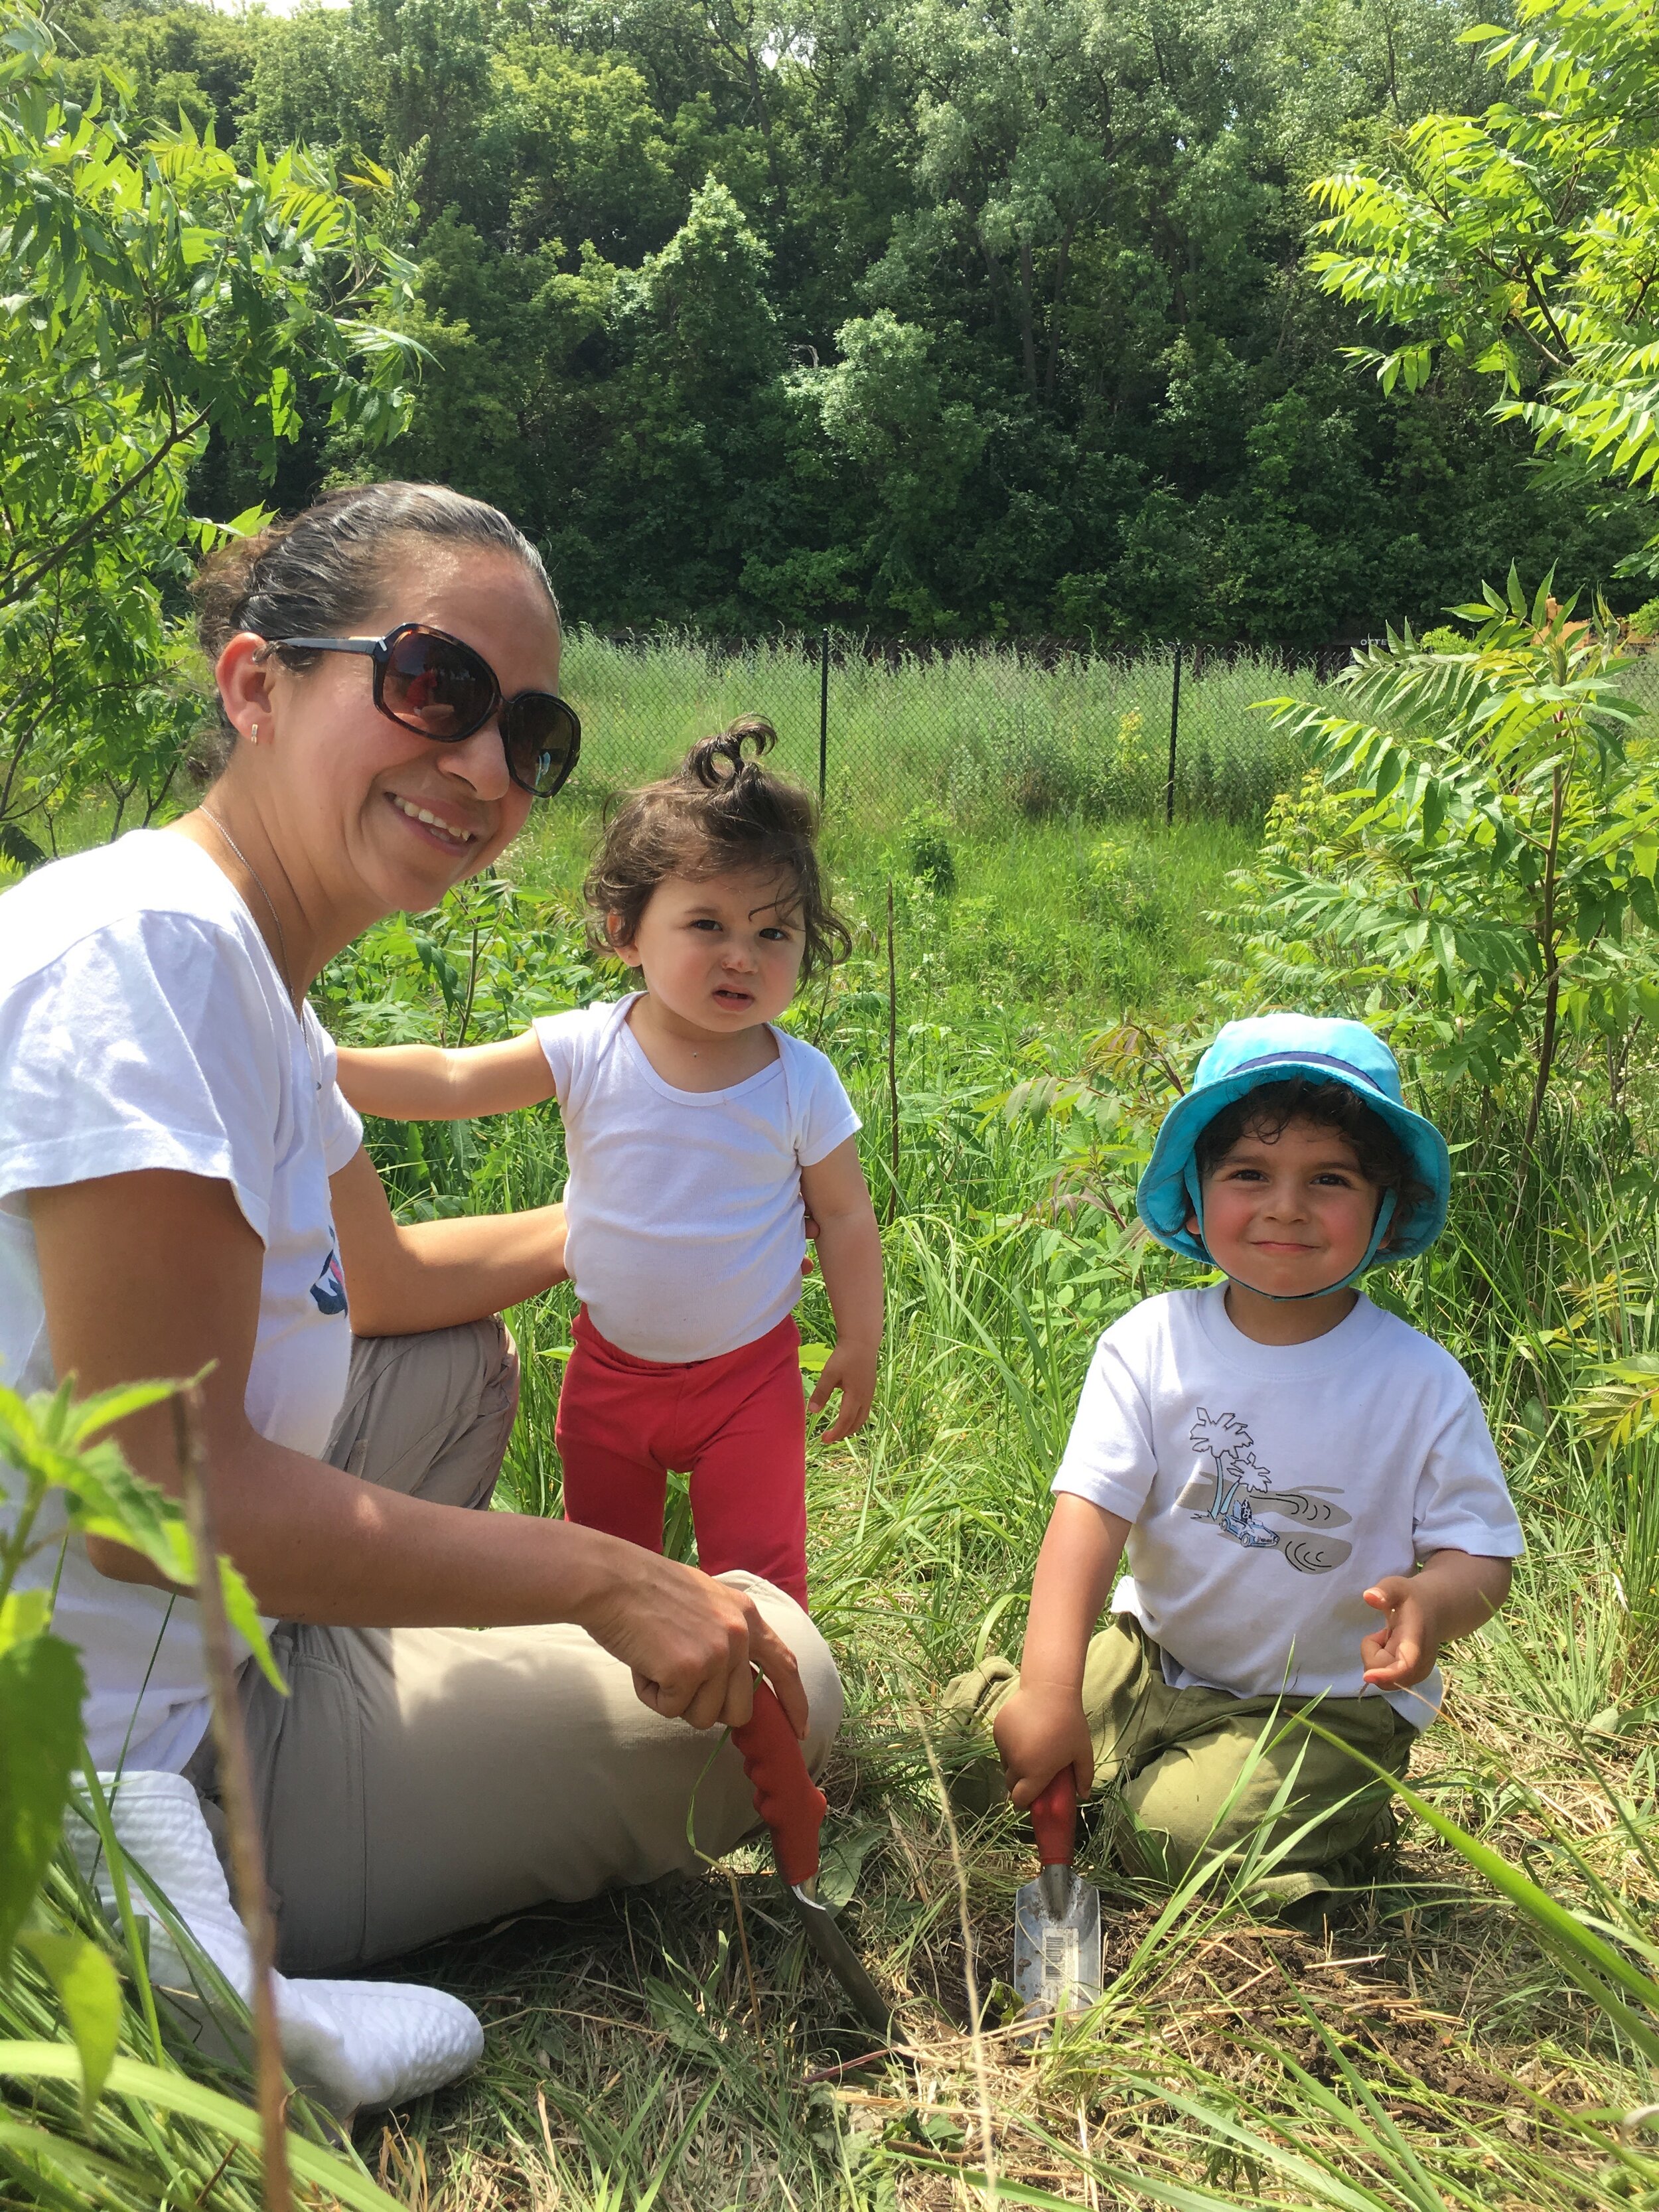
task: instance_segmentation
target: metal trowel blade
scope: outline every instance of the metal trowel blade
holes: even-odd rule
[[[1039,2018],[1085,2007],[1101,1996],[1103,1987],[1103,1943],[1099,1893],[1069,1865],[1057,1864],[1045,1868],[1037,1879],[1022,1887],[1017,1893],[1014,1985],[1027,2018]]]

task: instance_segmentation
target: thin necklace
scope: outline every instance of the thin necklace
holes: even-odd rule
[[[264,902],[276,929],[280,951],[279,969],[291,1005],[293,1000],[291,970],[283,926],[275,904],[258,874],[239,848],[219,817],[202,802],[198,809],[215,826],[228,848],[246,871]]]

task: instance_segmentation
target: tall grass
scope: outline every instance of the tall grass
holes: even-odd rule
[[[1039,655],[1016,647],[969,647],[939,658],[908,652],[884,659],[839,641],[832,648],[828,699],[827,799],[833,820],[861,834],[891,829],[918,808],[937,809],[964,831],[1005,833],[1011,825],[1065,817],[1152,821],[1163,815],[1168,777],[1173,665],[1168,650],[1134,658]],[[820,672],[813,643],[760,640],[736,651],[672,635],[633,646],[578,629],[568,641],[562,684],[584,719],[584,750],[571,797],[591,805],[618,788],[666,771],[694,740],[744,713],[762,713],[779,729],[781,766],[815,787],[819,769]],[[1275,793],[1294,782],[1301,761],[1294,744],[1251,708],[1286,687],[1285,667],[1267,656],[1212,657],[1183,668],[1174,800],[1180,816],[1258,823]]]
[[[1531,1547],[1507,1612],[1452,1655],[1448,1711],[1416,1753],[1411,1783],[1443,1826],[1407,1816],[1400,1860],[1329,1942],[1257,1917],[1235,1884],[1200,1881],[1170,1903],[1115,1871],[1107,1823],[1093,1816],[1085,1852],[1106,1894],[1109,1993],[1100,2008],[1035,2051],[1002,2022],[1014,1891],[1033,1864],[1024,1824],[1002,1811],[960,1825],[968,1922],[991,2014],[977,2054],[963,2029],[964,1968],[951,1841],[929,1770],[942,1681],[990,1650],[1016,1651],[1052,1473],[1096,1334],[1134,1299],[1191,1273],[1133,1233],[1128,1196],[1160,1079],[1116,1024],[1152,1024],[1178,1061],[1225,1014],[1226,872],[1249,852],[1248,832],[1205,822],[1163,831],[1063,812],[999,837],[971,811],[949,824],[958,890],[949,898],[908,873],[896,801],[881,822],[831,821],[842,895],[859,927],[854,959],[793,1018],[835,1055],[862,1112],[872,1179],[888,1158],[884,888],[896,878],[900,1130],[887,1345],[875,1419],[848,1447],[812,1452],[809,1495],[814,1607],[843,1664],[851,1714],[831,1770],[830,1874],[870,1966],[899,2000],[913,2055],[862,2065],[869,2045],[779,1910],[760,1851],[702,1880],[535,1912],[401,1963],[473,2001],[489,2028],[486,2061],[471,2081],[364,2130],[358,2148],[388,2188],[432,2212],[725,2212],[740,2207],[880,2212],[979,2202],[987,2124],[1002,2202],[1120,2207],[1281,2204],[1425,2212],[1659,2203],[1640,1978],[1659,1951],[1659,1524],[1652,1443],[1598,1453],[1572,1409],[1607,1360],[1659,1351],[1659,1237],[1646,1064],[1626,1070],[1625,1109],[1605,1108],[1589,1054],[1525,1160],[1503,1100],[1438,1100],[1460,1171],[1452,1230],[1431,1259],[1378,1284],[1378,1295],[1449,1346],[1483,1393]],[[531,995],[616,987],[582,950],[575,916],[585,827],[555,808],[512,861],[522,898],[483,931],[473,1035],[522,1024]],[[372,1133],[405,1208],[530,1205],[556,1194],[564,1171],[556,1115],[542,1111],[453,1132],[416,1153],[402,1130]],[[153,2142],[129,2102],[96,2148],[115,2172],[77,2183],[88,2203],[245,2205],[250,2174],[240,2155],[217,2180],[170,2120]],[[435,1034],[452,1016],[434,963],[387,931],[330,975],[323,1012],[346,1034]],[[558,1510],[552,1420],[571,1299],[557,1291],[515,1313],[526,1393],[500,1498],[537,1514]],[[1451,1827],[1514,1867],[1625,1966],[1623,2019],[1562,1963],[1574,1940],[1464,1862]],[[779,700],[690,690],[685,720],[661,730],[666,756],[708,716]],[[12,2033],[49,2033],[52,2000],[21,1983],[0,2003]],[[423,921],[427,945],[465,968],[471,920]],[[68,2204],[74,2188],[15,2177],[20,2203]],[[830,1318],[816,1280],[800,1310],[805,1335],[826,1337]],[[1073,1106],[1080,1077],[1119,1102],[1091,1121]],[[72,2134],[72,2084],[52,2107]]]
[[[1411,1780],[1441,1825],[1407,1817],[1399,1863],[1329,1944],[1256,1917],[1235,1885],[1212,1881],[1161,1903],[1115,1870],[1103,1825],[1089,1846],[1107,1898],[1109,1996],[1100,2009],[1035,2053],[993,2021],[978,2065],[961,2027],[964,1975],[951,1847],[921,1735],[936,1731],[939,1684],[989,1650],[1016,1650],[1052,1474],[1096,1333],[1134,1299],[1191,1273],[1128,1228],[1138,1139],[1157,1110],[1155,1061],[1098,1039],[1121,1021],[1156,1024],[1178,1061],[1225,1014],[1226,872],[1249,841],[1218,825],[1178,825],[1175,836],[1071,818],[1029,825],[1011,840],[954,829],[955,896],[907,877],[902,837],[831,833],[859,942],[850,967],[796,1017],[836,1058],[861,1109],[872,1180],[889,1157],[884,891],[897,875],[900,1139],[884,1378],[872,1426],[848,1448],[814,1454],[809,1482],[814,1607],[843,1662],[853,1711],[831,1776],[832,1843],[865,1954],[900,1998],[917,2057],[811,2080],[867,2045],[769,1902],[760,1858],[739,1855],[737,1887],[761,2002],[754,2019],[726,1881],[537,1916],[483,1944],[448,1945],[413,1964],[500,2008],[481,2077],[416,2115],[397,2154],[422,2159],[434,2204],[686,2207],[956,2205],[974,2200],[988,2107],[998,2186],[1006,2203],[1454,2208],[1659,2203],[1642,2005],[1622,2017],[1573,1976],[1562,1935],[1531,1917],[1524,1875],[1571,1926],[1645,1972],[1659,1943],[1656,1770],[1659,1765],[1659,1525],[1651,1443],[1598,1456],[1571,1408],[1607,1360],[1659,1348],[1659,1250],[1643,1068],[1627,1071],[1626,1112],[1602,1109],[1590,1056],[1524,1160],[1504,1101],[1438,1100],[1461,1171],[1452,1230],[1430,1261],[1378,1283],[1377,1296],[1449,1345],[1481,1389],[1531,1546],[1506,1613],[1452,1655],[1447,1715],[1419,1747]],[[557,1291],[515,1316],[527,1382],[503,1496],[536,1512],[557,1504],[551,1424],[570,1300]],[[981,1988],[1008,1973],[1012,1891],[1031,1866],[1024,1825],[1002,1813],[963,1829],[969,1910]],[[522,1117],[472,1134],[471,1203],[552,1195],[562,1173],[556,1121]],[[574,917],[580,839],[554,822],[514,864],[528,890]],[[1080,1072],[1123,1109],[1085,1128],[1063,1103]],[[1517,1870],[1508,1894],[1460,1856],[1460,1835]],[[809,1284],[800,1315],[809,1338],[830,1332],[821,1287]]]

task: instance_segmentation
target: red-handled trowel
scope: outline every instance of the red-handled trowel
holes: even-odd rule
[[[1026,2018],[1035,2020],[1089,2005],[1102,1995],[1103,1942],[1099,1891],[1079,1877],[1073,1864],[1078,1804],[1075,1771],[1069,1765],[1054,1778],[1030,1808],[1042,1865],[1038,1878],[1018,1889],[1016,1900],[1014,1985]]]
[[[821,1832],[827,1801],[810,1778],[800,1745],[773,1690],[765,1681],[756,1681],[752,1720],[731,1731],[753,1790],[756,1808],[769,1831],[776,1864],[793,1902],[811,1948],[836,1977],[867,2025],[887,2041],[894,2031],[892,2014],[817,1892]],[[1099,1948],[1097,1910],[1096,1966],[1097,1988]]]

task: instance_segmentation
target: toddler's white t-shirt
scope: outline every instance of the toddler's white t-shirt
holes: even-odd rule
[[[537,1020],[533,1026],[549,1064],[564,1121],[568,1165],[567,1266],[599,1334],[635,1358],[675,1364],[714,1358],[763,1337],[792,1311],[799,1296],[805,1240],[799,1170],[822,1162],[861,1126],[830,1061],[815,1048],[774,1027],[779,1058],[743,1083],[715,1092],[687,1092],[667,1085],[653,1068],[628,1024],[637,995]]]
[[[225,1181],[264,1249],[259,1311],[245,1401],[250,1424],[270,1440],[313,1455],[323,1450],[346,1389],[351,1338],[331,1209],[329,1180],[359,1149],[362,1125],[336,1086],[334,1048],[307,1006],[300,1022],[252,915],[210,855],[179,835],[138,830],[108,846],[45,867],[0,897],[0,1382],[24,1395],[55,1385],[27,1191],[156,1168]],[[100,1577],[74,1536],[65,1549],[52,1625],[79,1648],[88,1685],[84,1721],[96,1764],[181,1769],[201,1739],[208,1717],[206,1678],[194,1601]],[[51,1585],[64,1527],[61,1506],[49,1501],[21,1584]],[[11,1518],[8,1468],[0,1462],[0,1528]]]
[[[1444,1349],[1363,1296],[1338,1328],[1306,1344],[1271,1347],[1246,1338],[1227,1317],[1224,1284],[1148,1298],[1109,1328],[1098,1342],[1054,1490],[1081,1496],[1133,1523],[1113,1609],[1134,1614],[1162,1650],[1170,1686],[1206,1686],[1242,1695],[1367,1695],[1359,1641],[1384,1620],[1361,1596],[1379,1577],[1405,1574],[1438,1548],[1511,1559],[1524,1543],[1477,1395],[1464,1370]],[[1384,1693],[1407,1719],[1422,1727],[1437,1713],[1443,1688],[1438,1668],[1419,1686]]]

